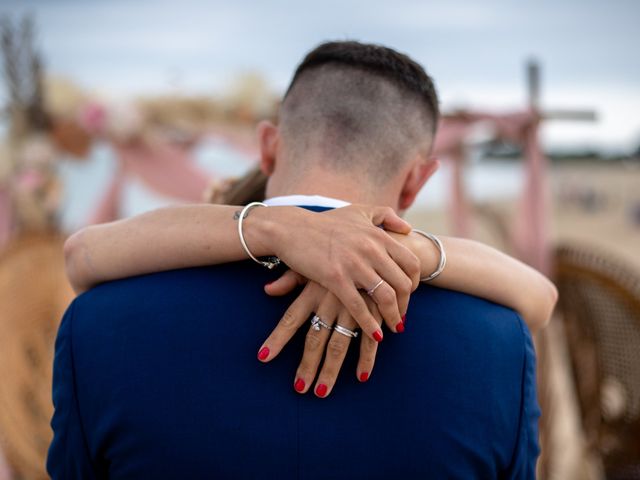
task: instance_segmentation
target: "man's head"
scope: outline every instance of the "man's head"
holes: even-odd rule
[[[437,95],[432,80],[419,65],[408,57],[389,48],[350,41],[325,43],[310,52],[298,67],[282,102],[278,127],[268,124],[260,125],[263,170],[272,176],[267,192],[269,196],[287,193],[333,193],[326,191],[299,191],[300,187],[309,190],[311,179],[317,184],[330,182],[352,190],[355,183],[359,188],[355,200],[384,200],[398,208],[407,208],[424,183],[438,165],[429,158],[439,115]]]

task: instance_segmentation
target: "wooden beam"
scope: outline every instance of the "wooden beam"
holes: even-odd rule
[[[530,59],[527,63],[527,83],[529,102],[529,107],[536,111],[539,107],[540,93],[540,68],[536,59]]]

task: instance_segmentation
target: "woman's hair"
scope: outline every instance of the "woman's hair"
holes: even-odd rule
[[[222,183],[214,184],[207,194],[205,199],[208,203],[234,205],[245,205],[251,202],[264,200],[265,196],[267,177],[257,166],[248,171],[245,175],[239,178],[226,180]]]

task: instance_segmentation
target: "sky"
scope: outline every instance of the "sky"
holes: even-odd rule
[[[526,106],[525,62],[535,57],[542,65],[542,106],[551,109],[585,109],[597,112],[598,122],[588,123],[561,121],[547,122],[542,134],[545,145],[555,148],[595,148],[612,152],[636,149],[640,144],[640,33],[640,1],[630,0],[509,1],[505,0],[368,1],[328,0],[321,2],[282,0],[260,1],[172,0],[0,0],[0,14],[35,13],[39,31],[38,39],[49,73],[69,78],[89,90],[116,98],[180,91],[189,94],[218,94],[230,89],[236,76],[245,72],[260,72],[276,92],[284,91],[292,73],[304,54],[323,40],[350,39],[383,44],[413,56],[435,78],[444,110],[462,107],[506,111]]]

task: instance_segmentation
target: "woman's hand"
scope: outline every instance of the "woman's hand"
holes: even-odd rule
[[[306,323],[313,313],[321,320],[315,326],[310,326],[306,336],[303,357],[297,370],[294,385],[295,390],[302,394],[307,392],[315,378],[324,354],[324,362],[317,379],[314,391],[317,396],[324,398],[331,392],[348,350],[352,337],[335,329],[336,325],[353,332],[359,326],[336,296],[315,282],[308,282],[301,293],[287,310],[278,324],[260,348],[258,354],[258,359],[266,363],[276,357],[300,327]],[[374,365],[378,343],[365,335],[360,340],[360,354],[356,372],[357,377],[361,383],[369,379]],[[295,272],[289,271],[278,280],[266,286],[265,291],[271,295],[283,295],[289,292],[299,283],[304,283],[305,279]],[[375,303],[365,295],[361,296],[379,326],[383,320]],[[404,330],[404,323],[396,329],[400,332]]]
[[[250,247],[254,245],[263,251],[272,251],[291,268],[305,277],[318,283],[334,294],[369,338],[382,341],[382,334],[379,323],[371,312],[359,290],[370,290],[380,283],[371,296],[384,320],[392,331],[397,331],[408,306],[409,296],[419,283],[420,265],[418,258],[410,250],[388,235],[379,225],[390,231],[406,234],[411,230],[410,225],[398,217],[391,208],[353,205],[318,214],[302,210],[295,216],[289,211],[278,211],[279,207],[258,209],[263,218],[255,220],[252,238],[247,239]],[[251,232],[251,213],[247,219],[247,233]],[[267,247],[259,242],[269,242]],[[266,220],[268,214],[272,220]]]

